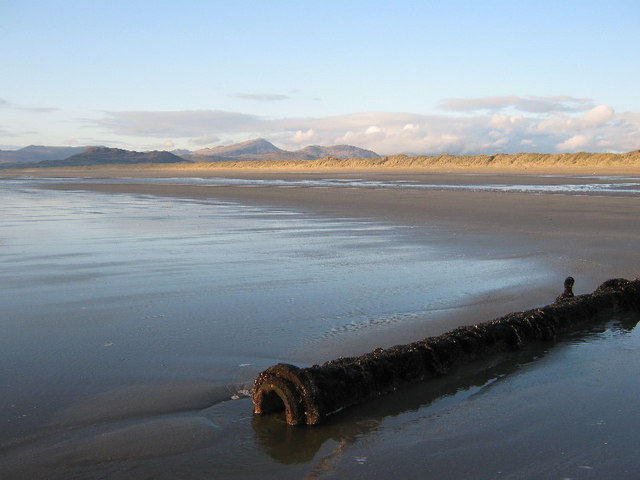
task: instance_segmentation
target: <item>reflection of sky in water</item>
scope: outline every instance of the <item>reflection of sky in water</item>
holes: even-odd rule
[[[291,211],[251,207],[211,200],[190,200],[144,196],[42,190],[9,181],[0,184],[0,202],[4,212],[0,228],[0,303],[3,307],[0,364],[17,364],[6,383],[17,382],[28,393],[32,379],[46,376],[38,385],[53,389],[69,390],[74,378],[88,379],[83,388],[98,388],[106,382],[128,382],[133,378],[159,378],[206,373],[206,378],[225,383],[240,373],[237,365],[250,364],[254,371],[280,360],[291,360],[292,351],[310,349],[318,342],[370,332],[392,325],[411,325],[436,312],[498,291],[507,285],[520,285],[547,274],[529,259],[478,257],[445,245],[446,233],[424,229],[433,244],[417,243],[403,233],[405,228],[364,221],[312,217]],[[306,357],[327,360],[320,350]]]
[[[232,185],[237,186],[316,187],[316,188],[329,187],[385,189],[403,189],[455,191],[538,193],[614,195],[640,195],[640,178],[619,176],[567,177],[541,176],[525,176],[530,182],[519,184],[509,184],[481,183],[482,176],[474,177],[481,180],[467,185],[464,180],[468,175],[457,175],[463,180],[460,184],[430,183],[418,180],[375,180],[355,177],[349,178],[283,179],[238,179],[214,177],[210,178],[136,178],[114,179],[73,179],[74,182],[99,183],[145,183],[214,186]],[[69,181],[64,179],[49,179],[45,181],[62,182]],[[535,183],[536,178],[547,180]]]
[[[3,289],[0,293],[5,309],[20,310],[21,298],[29,298],[29,307],[19,315],[40,324],[45,317],[66,317],[70,323],[85,317],[108,317],[119,324],[128,316],[137,323],[154,317],[148,332],[176,335],[176,321],[189,327],[178,335],[191,336],[202,327],[215,336],[218,350],[233,352],[265,335],[269,337],[268,356],[313,337],[335,336],[417,319],[426,313],[509,284],[517,284],[533,273],[530,268],[520,269],[522,260],[490,258],[474,259],[470,255],[442,246],[443,233],[429,231],[434,245],[416,244],[403,236],[403,228],[371,222],[310,217],[290,211],[257,208],[215,201],[39,190],[9,183],[19,189],[3,188],[2,201],[5,212],[0,233]],[[104,330],[104,343],[115,341]]]

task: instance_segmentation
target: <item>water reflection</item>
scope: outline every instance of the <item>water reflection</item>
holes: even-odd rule
[[[346,176],[342,178],[323,177],[309,178],[241,178],[201,177],[143,178],[72,178],[73,183],[78,184],[82,183],[89,184],[129,183],[142,184],[146,183],[176,185],[221,186],[265,187],[347,188],[458,191],[492,192],[505,193],[565,194],[578,195],[613,195],[636,196],[640,194],[640,179],[635,176],[594,176],[586,177],[578,176],[536,175],[518,176],[517,181],[513,178],[505,179],[504,183],[492,183],[483,175],[452,174],[441,178],[432,175],[422,179],[374,179],[361,174],[357,176]],[[24,182],[68,183],[70,179],[65,178],[25,178],[12,180],[17,183]]]
[[[580,330],[562,335],[554,342],[541,342],[528,345],[519,351],[496,355],[476,363],[459,366],[443,377],[412,385],[390,394],[344,411],[331,417],[323,424],[315,426],[290,426],[285,423],[284,414],[254,415],[252,423],[256,444],[273,459],[282,464],[306,463],[311,461],[326,442],[333,441],[336,445],[332,452],[322,460],[318,468],[322,468],[322,462],[326,462],[341,454],[345,447],[376,431],[386,418],[414,413],[419,418],[427,416],[434,410],[459,403],[497,384],[527,365],[540,360],[554,349],[573,344],[607,339],[611,336],[629,334],[640,320],[639,312],[618,314],[597,320]]]

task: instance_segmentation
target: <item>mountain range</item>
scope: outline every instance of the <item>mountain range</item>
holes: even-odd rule
[[[191,151],[186,150],[139,152],[101,146],[81,147],[30,146],[14,151],[0,149],[0,167],[30,167],[81,166],[91,165],[157,163],[241,161],[310,160],[331,157],[340,159],[357,158],[379,158],[375,152],[348,145],[322,146],[310,146],[294,151],[281,150],[265,139],[257,139],[235,144]]]
[[[372,151],[348,145],[320,146],[315,145],[292,151],[283,150],[276,147],[265,139],[257,139],[231,145],[203,149],[195,151],[184,157],[196,161],[237,161],[241,160],[250,161],[273,160],[312,160],[330,157],[341,159],[356,158],[379,158],[378,154]]]

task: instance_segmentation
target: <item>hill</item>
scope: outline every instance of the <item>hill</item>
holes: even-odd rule
[[[173,163],[188,162],[188,161],[169,152],[163,151],[138,152],[106,147],[90,147],[80,152],[62,160],[38,162],[37,166],[57,167],[55,166],[78,166],[95,165],[118,164],[166,163]]]
[[[325,147],[316,145],[312,145],[296,151],[293,153],[302,154],[309,157],[309,159],[317,159],[329,157],[332,157],[340,159],[359,158],[379,158],[379,155],[373,151],[364,149],[349,145],[337,145]]]
[[[198,156],[215,157],[236,157],[248,155],[258,156],[268,154],[284,152],[282,150],[276,147],[271,143],[264,139],[256,139],[230,145],[203,149],[192,152],[192,155]]]
[[[33,163],[50,160],[62,160],[67,158],[72,155],[82,152],[87,147],[66,147],[44,146],[38,146],[32,145],[15,151],[4,150],[0,150],[0,164],[14,164]]]

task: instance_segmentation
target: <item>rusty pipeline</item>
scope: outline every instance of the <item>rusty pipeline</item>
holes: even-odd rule
[[[453,366],[501,352],[516,350],[530,342],[552,340],[559,334],[571,331],[599,316],[619,311],[640,311],[640,280],[612,279],[603,283],[593,293],[575,296],[572,290],[574,278],[568,277],[565,281],[565,290],[554,303],[537,309],[512,313],[500,318],[470,326],[464,326],[438,336],[426,338],[410,344],[393,346],[387,349],[380,348],[358,357],[341,358],[307,368],[282,363],[270,367],[259,374],[255,380],[252,394],[254,413],[260,415],[284,410],[288,425],[316,425],[331,415],[343,409],[393,391],[405,385],[446,374]]]

